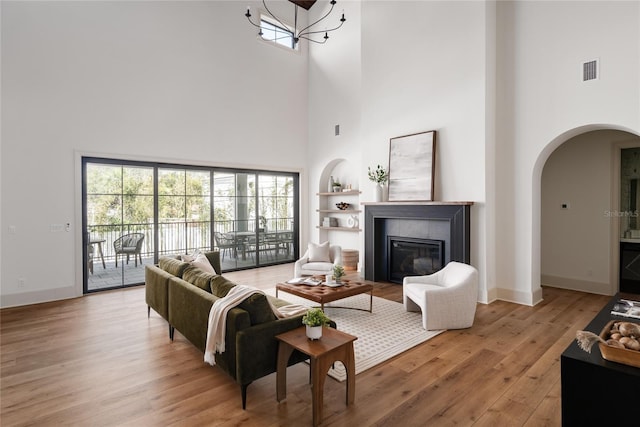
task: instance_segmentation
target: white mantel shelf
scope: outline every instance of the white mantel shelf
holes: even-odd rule
[[[474,202],[468,201],[395,201],[391,202],[361,202],[361,205],[374,205],[378,206],[391,205],[395,206],[410,205],[414,205],[441,206],[448,205],[446,206],[455,205],[467,205],[469,206],[474,204]]]

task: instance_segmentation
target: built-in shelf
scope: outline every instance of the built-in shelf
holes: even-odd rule
[[[331,227],[317,226],[316,228],[323,230],[345,231],[358,232],[362,230],[360,228],[340,227]]]
[[[321,196],[340,196],[357,195],[361,194],[361,191],[357,190],[349,190],[351,191],[331,192],[322,192],[316,193],[316,195]]]
[[[345,210],[333,209],[317,209],[316,212],[323,213],[329,213],[348,214],[353,214],[363,212],[360,210],[355,210],[349,209]]]
[[[339,198],[350,196],[346,200],[352,208],[359,207],[359,200],[360,190],[354,189],[354,190],[335,192],[320,192],[316,193],[319,199],[319,209],[315,209],[318,214],[320,225],[317,226],[317,229],[329,231],[339,231],[358,232],[363,231],[358,227],[352,227],[344,226],[346,221],[351,221],[350,218],[345,219],[345,215],[358,215],[363,211],[360,209],[351,209],[341,210],[333,207],[335,203],[340,201]],[[323,216],[332,216],[335,215],[340,215],[333,218],[340,218],[337,226],[327,227],[322,225]]]

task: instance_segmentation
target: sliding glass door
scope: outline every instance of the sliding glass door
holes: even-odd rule
[[[232,269],[252,267],[295,260],[298,234],[296,212],[294,208],[297,203],[297,176],[261,173],[216,172],[214,176],[214,234],[216,245],[220,249],[223,266]]]
[[[84,201],[85,216],[84,239],[84,261],[87,290],[107,289],[135,284],[144,281],[144,264],[153,262],[154,210],[154,168],[123,164],[85,163]]]
[[[144,265],[157,262],[159,256],[183,254],[214,249],[220,250],[223,271],[227,271],[294,261],[298,256],[298,174],[288,173],[209,168],[85,158],[83,162],[83,208],[84,250],[83,256],[85,293],[144,283]]]
[[[159,254],[191,253],[195,250],[210,250],[211,246],[211,196],[210,191],[211,185],[211,171],[196,170],[159,168],[158,173],[158,234]]]

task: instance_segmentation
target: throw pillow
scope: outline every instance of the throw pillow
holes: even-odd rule
[[[195,259],[191,262],[191,265],[198,267],[204,271],[205,271],[212,274],[217,274],[217,273],[209,261],[207,257],[203,254],[198,254]]]
[[[196,248],[192,254],[184,254],[180,255],[180,259],[185,262],[191,262],[195,260],[200,253],[201,252],[197,249]]]
[[[308,251],[309,255],[308,262],[331,262],[330,258],[329,243],[328,241],[321,244],[317,244],[310,242],[308,245]]]

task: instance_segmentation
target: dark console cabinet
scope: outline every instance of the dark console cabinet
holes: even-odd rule
[[[640,243],[620,242],[620,269],[619,282],[620,292],[627,292],[629,293],[640,294]]]
[[[562,425],[568,427],[573,426],[596,425],[618,425],[620,420],[616,418],[616,408],[637,408],[639,402],[640,368],[607,361],[602,358],[598,345],[594,345],[590,354],[581,350],[575,339],[561,356],[561,391]],[[636,300],[640,299],[640,295],[630,295],[616,295],[584,329],[599,334],[610,319],[628,320],[640,323],[636,320],[612,316],[610,312],[616,300],[622,296]]]

